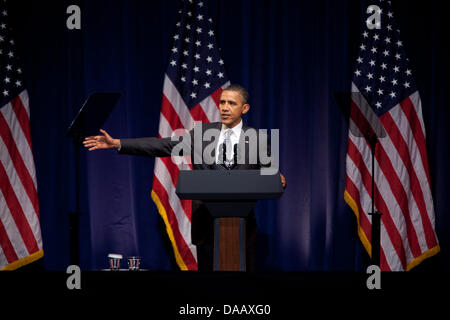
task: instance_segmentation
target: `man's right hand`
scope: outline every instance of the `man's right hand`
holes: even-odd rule
[[[100,132],[104,135],[92,136],[86,137],[84,141],[83,140],[83,145],[90,151],[94,150],[103,149],[115,148],[119,149],[121,145],[120,143],[120,139],[115,139],[110,136],[107,132],[100,128]]]

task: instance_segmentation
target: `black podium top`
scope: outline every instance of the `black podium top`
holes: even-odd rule
[[[261,175],[261,170],[182,170],[179,175],[176,191],[176,193],[180,199],[203,200],[253,200],[276,199],[280,198],[283,193],[280,176],[278,173],[273,175]]]

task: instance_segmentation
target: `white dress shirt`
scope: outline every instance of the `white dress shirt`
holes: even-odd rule
[[[230,136],[231,143],[233,147],[231,151],[232,158],[233,160],[234,154],[234,145],[240,142],[239,141],[239,140],[243,124],[242,119],[239,124],[230,129],[223,124],[222,125],[221,131],[219,136],[218,143],[216,146],[215,157],[216,155],[216,163],[219,163],[219,146],[223,144],[225,137],[225,133],[227,130],[231,130],[232,132]]]

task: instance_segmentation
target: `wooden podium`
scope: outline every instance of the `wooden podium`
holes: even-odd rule
[[[260,170],[188,170],[180,172],[176,189],[176,193],[180,199],[201,200],[214,218],[214,255],[213,260],[214,271],[246,271],[246,236],[245,232],[246,226],[246,218],[258,200],[273,199],[279,199],[283,193],[279,172],[273,175],[262,175]]]

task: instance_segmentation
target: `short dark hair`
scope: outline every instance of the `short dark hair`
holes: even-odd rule
[[[249,95],[247,90],[242,86],[238,84],[231,84],[223,90],[226,91],[224,90],[231,91],[235,91],[239,92],[242,98],[243,102],[243,104],[247,104],[248,103]]]

